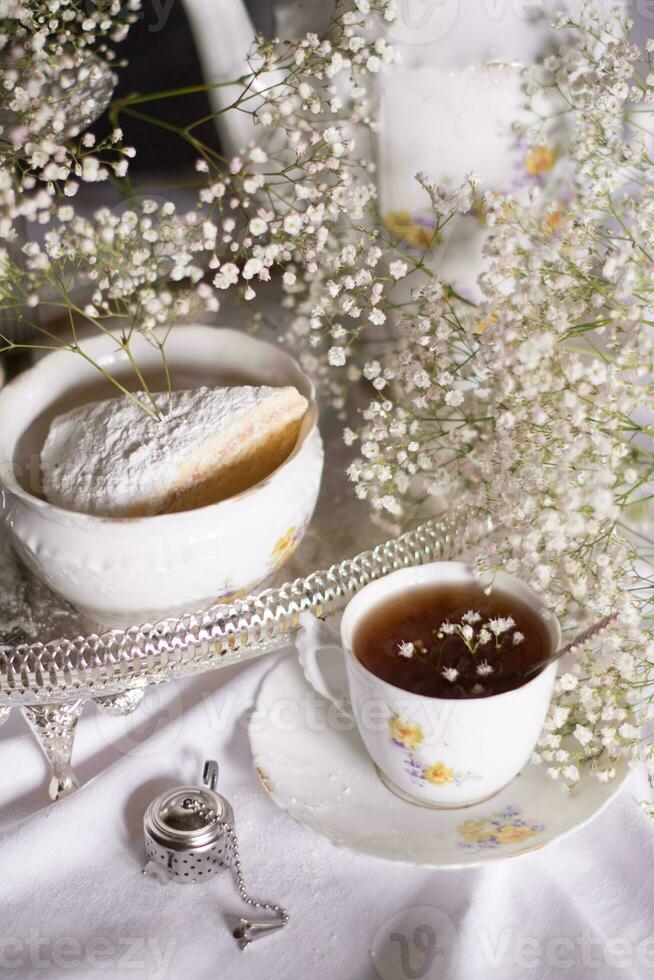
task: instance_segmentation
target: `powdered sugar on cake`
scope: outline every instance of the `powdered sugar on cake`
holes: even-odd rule
[[[201,388],[156,396],[164,418],[156,422],[127,396],[82,406],[54,419],[41,456],[43,489],[49,502],[83,513],[108,516],[124,516],[162,512],[174,489],[195,478],[204,456],[210,459],[240,449],[243,442],[256,436],[256,429],[277,415],[283,424],[285,418],[302,416],[307,403],[294,388],[251,387],[244,386],[229,388]]]

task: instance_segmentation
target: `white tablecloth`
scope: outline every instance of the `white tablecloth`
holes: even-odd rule
[[[47,766],[18,713],[0,731],[0,910],[0,977],[130,977],[249,980],[408,980],[412,978],[473,980],[575,977],[596,980],[650,977],[654,968],[654,825],[638,804],[650,796],[645,778],[635,772],[615,802],[589,827],[542,851],[477,870],[439,872],[401,866],[343,851],[291,821],[263,792],[252,769],[244,720],[261,678],[280,654],[149,691],[140,709],[128,719],[106,718],[89,705],[81,721],[74,761],[84,788],[65,800],[47,805]],[[224,875],[205,886],[163,886],[138,874],[143,860],[141,822],[146,805],[159,791],[182,782],[197,782],[205,757],[216,757],[221,764],[220,789],[234,805],[245,873],[252,893],[287,905],[292,916],[288,928],[240,952],[222,915],[243,913],[230,876]]]
[[[244,719],[261,677],[275,660],[270,657],[150,691],[139,711],[128,719],[107,719],[90,706],[80,724],[74,762],[84,787],[58,804],[47,805],[48,768],[22,717],[16,712],[0,732],[0,978],[125,977],[251,980],[448,980],[516,980],[570,977],[580,980],[632,980],[653,976],[654,960],[654,825],[638,804],[652,795],[642,774],[634,773],[616,801],[590,826],[545,850],[477,870],[437,872],[396,865],[342,851],[291,821],[265,794],[253,773]],[[143,860],[142,817],[148,802],[160,791],[181,782],[196,782],[206,757],[217,757],[221,766],[220,788],[234,806],[246,878],[253,893],[288,905],[291,917],[288,928],[241,953],[223,919],[223,913],[243,914],[229,875],[204,886],[162,886],[138,873]],[[488,55],[487,46],[502,41],[504,27],[495,16],[492,38],[487,17],[472,49],[468,22],[458,21],[465,64]],[[640,35],[653,34],[651,2],[636,3]],[[457,44],[447,31],[440,47],[450,53]]]

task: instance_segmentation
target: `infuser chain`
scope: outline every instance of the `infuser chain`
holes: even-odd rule
[[[239,925],[234,929],[232,934],[238,941],[240,948],[244,949],[254,940],[266,935],[271,931],[285,927],[289,920],[289,915],[287,910],[278,904],[257,901],[249,896],[246,888],[242,871],[236,833],[230,824],[225,821],[220,821],[215,811],[206,805],[191,798],[187,798],[181,802],[184,808],[192,810],[213,824],[218,826],[221,831],[229,840],[232,847],[232,862],[236,876],[237,884],[240,896],[243,902],[253,908],[274,912],[279,918],[275,921],[252,922],[246,919],[241,918]],[[208,763],[204,775],[205,783],[208,783],[207,777]],[[217,780],[217,764],[214,771]],[[210,775],[215,776],[213,770]]]

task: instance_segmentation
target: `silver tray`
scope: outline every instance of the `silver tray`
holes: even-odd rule
[[[307,610],[325,618],[334,614],[365,584],[398,568],[454,555],[454,531],[447,523],[429,521],[397,538],[384,541],[384,532],[370,521],[368,505],[356,499],[344,475],[351,454],[342,441],[342,423],[328,410],[321,413],[321,428],[327,460],[315,518],[296,553],[264,591],[233,602],[157,623],[103,632],[54,595],[22,567],[4,539],[0,538],[0,588],[12,577],[16,609],[0,609],[0,724],[8,719],[12,707],[23,712],[52,767],[51,798],[57,799],[79,786],[70,762],[77,722],[87,701],[93,700],[107,714],[127,714],[138,707],[147,686],[172,681],[181,676],[212,670],[259,656],[286,643],[296,630],[298,612]]]

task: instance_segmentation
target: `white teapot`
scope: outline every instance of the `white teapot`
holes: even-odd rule
[[[256,33],[243,0],[184,0],[191,27],[204,72],[205,80],[211,87],[208,93],[211,106],[216,115],[216,124],[224,152],[228,156],[236,156],[255,136],[255,127],[251,115],[244,111],[226,111],[244,87],[237,80],[251,72],[253,65],[247,61]],[[280,77],[275,73],[268,73],[253,86],[253,94],[274,84]],[[258,103],[255,97],[248,109],[253,110]]]

